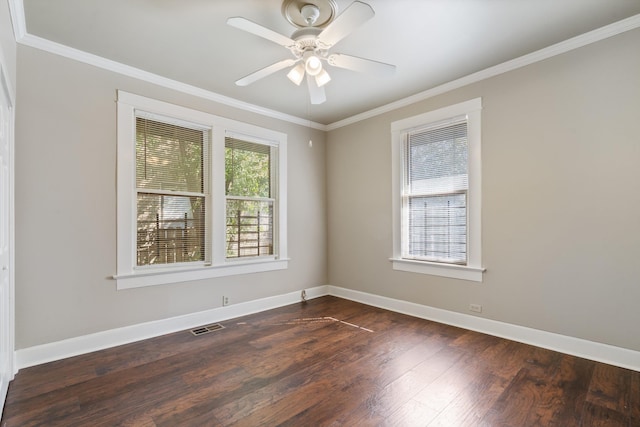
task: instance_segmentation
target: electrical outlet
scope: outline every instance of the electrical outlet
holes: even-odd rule
[[[469,310],[473,312],[481,313],[482,311],[482,306],[479,304],[469,304]]]
[[[225,306],[229,305],[229,297],[227,296],[223,296],[222,299],[222,305]]]

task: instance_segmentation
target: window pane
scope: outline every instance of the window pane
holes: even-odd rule
[[[455,195],[426,197],[409,197],[408,236],[409,255],[416,258],[453,263],[466,263],[466,243],[467,239],[466,232],[467,225],[466,212],[466,194],[457,194]]]
[[[468,154],[466,130],[466,122],[440,128],[412,133],[409,138],[408,181],[409,190],[411,194],[426,194],[449,193],[468,189]]]
[[[207,136],[205,131],[188,128],[138,117],[136,121],[136,184],[138,188],[175,191],[184,191],[198,193],[204,193],[203,164],[203,151]]]
[[[273,247],[273,201],[260,201],[228,199],[226,209],[227,220],[226,233],[226,258],[250,257],[255,256],[270,255],[274,254]]]
[[[148,265],[200,261],[204,261],[205,249],[205,197],[172,196],[143,193],[138,193],[137,202],[137,265]]]
[[[226,194],[231,196],[262,197],[267,198],[271,197],[271,147],[266,145],[249,142],[227,137],[225,140],[225,164]]]
[[[408,200],[407,225],[407,257],[437,262],[466,264],[467,218],[466,193],[468,189],[468,159],[467,128],[466,121],[409,133],[405,151],[406,183]]]

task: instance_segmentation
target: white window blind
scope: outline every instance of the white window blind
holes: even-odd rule
[[[136,264],[140,266],[205,261],[206,257],[207,192],[206,177],[206,151],[209,145],[209,131],[192,128],[136,116],[136,176],[137,208]]]
[[[467,206],[468,178],[468,156],[467,125],[466,118],[437,126],[411,131],[406,134],[404,153],[405,177],[403,198],[404,226],[406,233],[403,257],[411,259],[467,265]]]
[[[232,137],[225,137],[225,183],[226,205],[226,258],[254,257],[270,255],[274,255],[274,208],[276,201],[273,182],[273,173],[274,169],[272,163],[276,148],[268,145],[247,141]]]

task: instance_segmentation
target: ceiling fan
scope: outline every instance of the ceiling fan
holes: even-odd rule
[[[336,18],[337,5],[334,0],[283,0],[282,13],[290,23],[299,28],[289,37],[242,17],[232,17],[227,19],[227,24],[274,42],[288,49],[294,57],[282,60],[252,73],[234,82],[239,86],[245,86],[283,69],[292,67],[286,76],[298,86],[306,76],[311,104],[321,104],[326,101],[324,85],[332,79],[323,65],[325,63],[335,67],[362,72],[372,72],[380,74],[393,74],[396,66],[380,62],[339,53],[330,53],[329,50],[358,27],[372,18],[376,14],[371,6],[360,1],[354,1]]]

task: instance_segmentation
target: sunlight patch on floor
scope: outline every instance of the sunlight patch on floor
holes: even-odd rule
[[[281,322],[267,324],[271,326],[288,325],[304,325],[322,323],[334,323],[336,322],[368,332],[373,333],[374,331],[370,329],[351,323],[337,319],[333,317],[313,317],[309,318],[301,318],[293,319]],[[238,325],[246,325],[246,322],[239,322]]]

